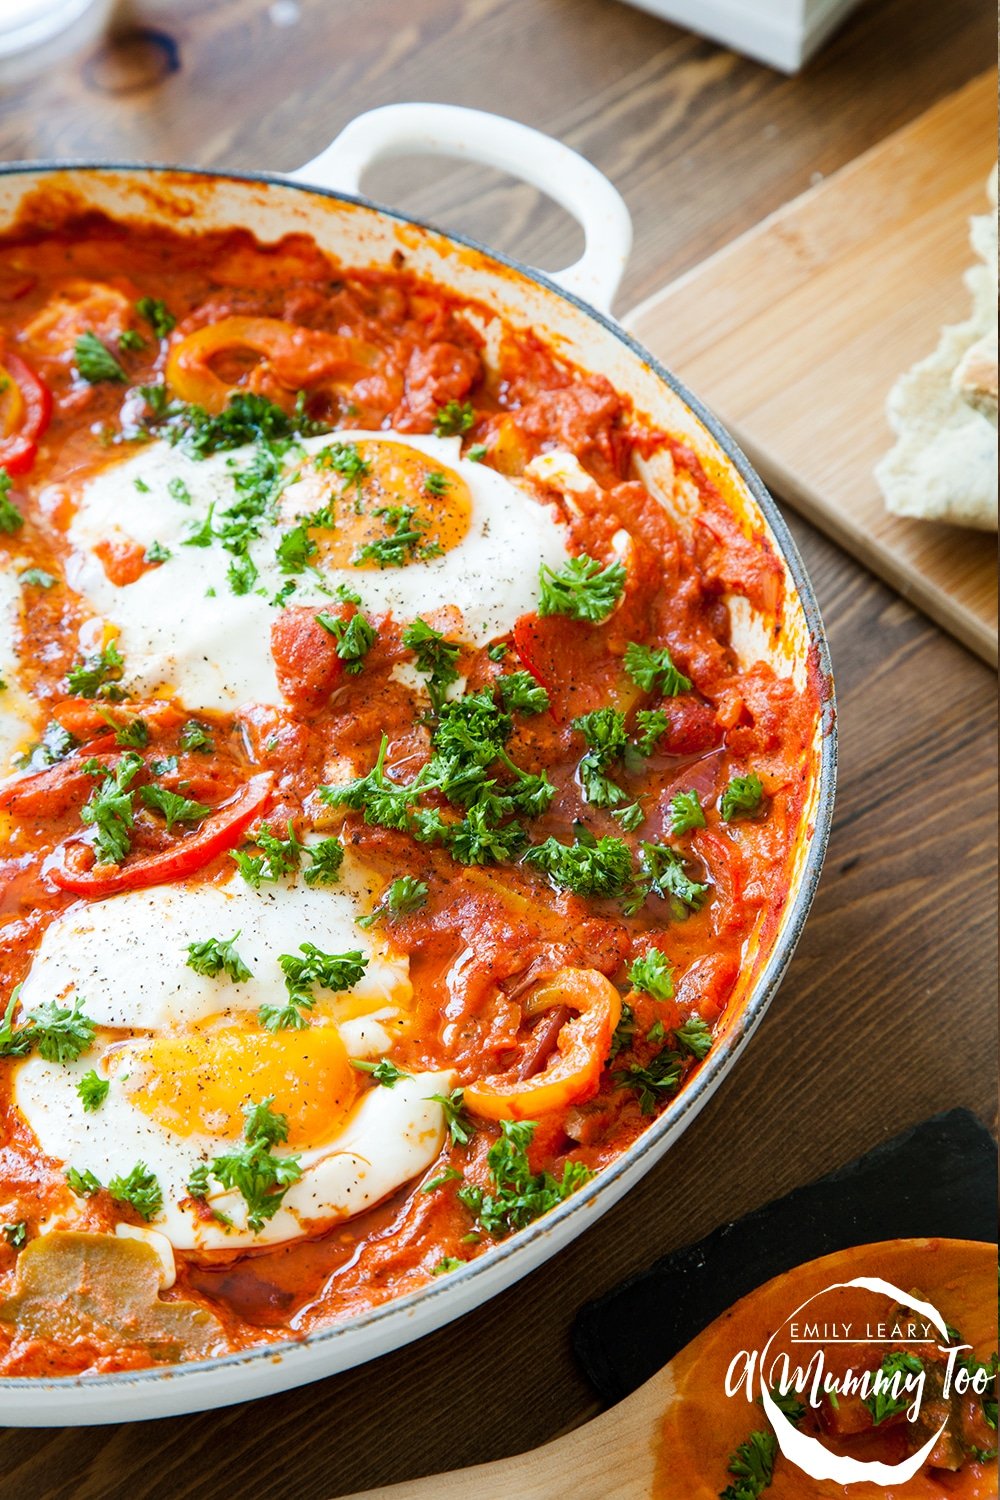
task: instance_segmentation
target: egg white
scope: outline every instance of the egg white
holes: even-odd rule
[[[205,1130],[182,1136],[136,1106],[107,1054],[130,1037],[167,1036],[244,1022],[265,1002],[280,1002],[286,989],[277,957],[309,941],[327,953],[360,949],[369,960],[365,974],[351,990],[334,996],[316,986],[312,1026],[336,1026],[349,1056],[360,1059],[382,1056],[406,1029],[411,991],[407,957],[393,949],[380,930],[361,931],[355,920],[372,906],[374,877],[348,852],[337,885],[308,887],[301,876],[252,889],[236,871],[226,882],[153,887],[71,907],[49,924],[20,993],[24,1012],[49,1002],[70,1006],[75,999],[98,1029],[94,1044],[74,1062],[63,1066],[32,1055],[14,1066],[13,1101],[47,1155],[68,1166],[91,1171],[105,1184],[115,1175],[126,1176],[140,1160],[157,1176],[165,1206],[150,1223],[179,1250],[228,1249],[287,1241],[363,1211],[427,1168],[441,1149],[445,1128],[442,1107],[428,1096],[449,1092],[454,1074],[445,1070],[367,1087],[336,1134],[315,1147],[295,1148],[304,1172],[276,1215],[257,1235],[246,1227],[246,1206],[238,1194],[215,1187],[209,1202],[232,1223],[204,1219],[182,1203],[193,1168],[233,1148],[234,1140]],[[197,974],[187,965],[188,944],[210,938],[230,939],[239,930],[236,951],[254,973],[244,983]],[[112,1085],[97,1111],[85,1112],[75,1085],[93,1068]],[[62,1222],[72,1223],[78,1208],[68,1188]]]
[[[255,1013],[263,1003],[281,1000],[285,979],[278,963],[279,954],[296,954],[306,940],[329,954],[359,949],[369,960],[365,975],[346,995],[383,1004],[367,1016],[338,1022],[346,1046],[353,1056],[366,1057],[386,1051],[403,1025],[411,992],[407,957],[388,946],[378,928],[366,933],[355,922],[370,907],[369,878],[348,854],[338,884],[309,887],[302,878],[262,884],[256,891],[236,872],[224,883],[162,885],[72,906],[55,918],[44,933],[20,994],[27,1011],[51,1000],[65,1006],[79,996],[82,1010],[100,1027],[160,1033],[211,1018]],[[253,977],[236,984],[225,975],[201,976],[187,965],[189,944],[214,937],[226,941],[239,931],[236,948]],[[343,996],[321,1002],[335,1015]]]
[[[250,447],[196,461],[160,440],[93,479],[84,489],[68,535],[74,551],[67,570],[69,580],[98,615],[120,628],[127,683],[138,692],[171,689],[189,706],[228,711],[250,702],[281,704],[268,642],[276,608],[269,602],[288,580],[278,566],[275,549],[280,528],[271,528],[248,549],[260,574],[254,592],[234,596],[225,578],[230,556],[219,546],[184,546],[184,539],[215,504],[217,515],[234,502],[233,469],[250,463]],[[390,429],[374,432],[347,430],[303,441],[302,448],[312,454],[333,442],[386,441],[403,444],[457,472],[467,486],[473,503],[466,537],[440,556],[380,570],[324,567],[322,575],[330,590],[343,583],[361,594],[366,609],[408,620],[448,603],[462,611],[466,639],[481,645],[511,629],[518,617],[536,606],[539,563],[559,567],[567,558],[564,533],[551,509],[495,470],[459,457],[460,439],[400,434]],[[94,549],[99,543],[130,540],[147,548],[155,541],[171,551],[170,559],[124,587],[112,585]],[[290,604],[322,605],[331,599],[312,573],[299,574]],[[167,491],[171,479],[183,481],[192,503],[180,503]],[[135,489],[138,478],[149,492]],[[294,485],[285,494],[294,500]]]
[[[431,1165],[442,1147],[446,1127],[441,1106],[429,1096],[449,1092],[455,1075],[449,1071],[423,1073],[399,1079],[392,1088],[374,1084],[361,1095],[340,1131],[317,1148],[296,1150],[303,1177],[288,1190],[277,1213],[256,1235],[247,1225],[247,1208],[240,1194],[212,1185],[207,1202],[232,1223],[202,1218],[187,1199],[187,1182],[198,1165],[234,1148],[234,1140],[205,1134],[178,1135],[130,1104],[127,1094],[114,1084],[98,1110],[85,1113],[75,1087],[81,1077],[94,1066],[100,1073],[103,1048],[99,1043],[73,1063],[61,1066],[32,1055],[15,1067],[13,1093],[15,1106],[29,1123],[43,1152],[60,1162],[93,1172],[105,1186],[113,1176],[127,1177],[139,1160],[156,1175],[165,1203],[148,1225],[163,1234],[177,1251],[230,1250],[284,1242],[317,1232],[375,1205]],[[68,1188],[65,1212],[46,1227],[73,1222],[72,1195]],[[276,1155],[290,1154],[279,1146]]]

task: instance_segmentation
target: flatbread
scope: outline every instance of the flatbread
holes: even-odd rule
[[[997,479],[996,364],[997,288],[996,169],[988,187],[995,213],[972,218],[970,240],[981,263],[968,270],[964,278],[974,301],[971,316],[961,323],[944,327],[937,348],[897,381],[889,395],[886,414],[898,440],[876,467],[875,474],[889,510],[900,515],[955,523],[986,530],[998,529]]]

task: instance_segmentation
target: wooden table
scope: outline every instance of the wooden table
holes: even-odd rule
[[[59,1431],[8,1431],[0,1437],[1,1500],[211,1500],[236,1494],[314,1500],[533,1447],[591,1415],[596,1402],[573,1362],[568,1335],[576,1307],[668,1250],[847,1160],[910,1123],[955,1103],[995,1120],[993,933],[994,790],[993,683],[989,671],[793,514],[789,518],[821,600],[839,680],[842,772],[834,832],[819,896],[789,975],[738,1070],[675,1148],[629,1197],[554,1262],[463,1321],[374,1365],[250,1406],[157,1423]],[[379,103],[419,97],[482,106],[538,125],[584,151],[622,187],[636,220],[636,249],[619,305],[625,309],[980,71],[994,50],[993,20],[982,0],[870,0],[802,76],[790,80],[609,0],[185,0],[134,0],[120,8],[116,41],[85,40],[59,67],[0,87],[0,156],[170,159],[238,168],[289,169],[311,156],[355,113]],[[529,189],[488,173],[393,165],[372,174],[371,194],[551,266],[569,259],[575,242],[566,220]]]

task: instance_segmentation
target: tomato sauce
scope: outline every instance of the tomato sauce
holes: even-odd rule
[[[527,773],[547,773],[555,794],[530,825],[530,842],[618,839],[637,861],[643,844],[672,849],[687,881],[704,890],[687,905],[652,888],[630,902],[564,888],[523,857],[476,865],[348,809],[323,825],[390,882],[402,870],[427,885],[426,903],[393,919],[393,941],[409,955],[415,1022],[391,1055],[401,1070],[449,1068],[483,1102],[466,1139],[449,1140],[430,1172],[363,1215],[278,1248],[177,1256],[177,1284],[167,1295],[210,1308],[232,1349],[298,1336],[426,1284],[443,1262],[474,1259],[504,1234],[484,1228],[457,1193],[462,1181],[486,1186],[504,1109],[535,1124],[526,1150],[531,1174],[595,1173],[618,1158],[699,1067],[730,1004],[745,988],[782,913],[804,812],[819,703],[812,681],[802,691],[763,662],[742,665],[732,645],[726,595],[739,591],[772,622],[782,616],[783,571],[762,535],[746,536],[696,455],[679,440],[650,428],[604,378],[572,368],[535,335],[505,328],[488,349],[481,330],[494,314],[398,271],[345,270],[298,234],[266,248],[241,231],[187,237],[92,216],[52,229],[25,229],[0,243],[0,364],[25,395],[0,411],[19,529],[0,536],[0,550],[53,576],[60,586],[38,590],[20,628],[21,686],[72,747],[48,766],[42,755],[0,789],[0,1003],[25,976],[47,924],[74,901],[103,894],[67,877],[95,867],[80,814],[94,780],[83,764],[122,754],[116,731],[139,715],[149,731],[140,756],[170,763],[162,784],[206,805],[217,823],[251,783],[264,788],[253,819],[304,834],[332,751],[364,776],[387,734],[389,765],[412,772],[430,758],[429,732],[394,669],[412,660],[399,622],[383,616],[360,671],[350,676],[311,609],[277,611],[270,644],[285,702],[214,715],[164,698],[97,702],[66,690],[88,605],[66,583],[67,527],[83,483],[138,450],[149,415],[140,388],[165,385],[216,411],[236,388],[324,426],[429,434],[448,408],[460,412],[463,450],[522,484],[533,461],[556,450],[575,459],[585,484],[571,493],[557,477],[543,484],[577,552],[610,564],[627,538],[626,583],[606,618],[530,613],[493,652],[462,644],[458,665],[467,693],[493,692],[513,668],[546,689],[546,711],[514,716],[506,753]],[[0,1222],[23,1223],[30,1239],[64,1193],[64,1163],[45,1157],[9,1098],[14,1058],[0,1058]],[[586,794],[579,717],[611,708],[635,741],[639,712],[665,716],[644,752],[610,759],[608,772],[643,817],[631,830]],[[140,815],[121,876],[182,852],[170,878],[198,882],[228,877],[236,834],[207,850],[203,833]],[[153,1358],[114,1344],[61,1355],[0,1320],[0,1374],[136,1367]],[[700,500],[697,523],[684,532],[635,477],[634,458],[661,450]],[[85,331],[114,353],[123,378],[81,380],[72,351]],[[630,642],[667,655],[678,676],[665,694],[662,674],[645,688],[624,667]],[[80,1201],[78,1227],[102,1231],[137,1215],[102,1192]],[[125,586],[154,563],[109,541],[101,559],[112,581]],[[653,951],[673,972],[660,999],[628,979],[629,969]],[[754,805],[725,818],[719,808],[734,779],[757,778]],[[443,599],[428,601],[422,617],[459,642],[461,622]],[[158,337],[136,309],[147,298],[163,303],[174,325]],[[0,1297],[15,1283],[18,1247],[0,1236]],[[701,817],[677,834],[672,800],[693,793]],[[208,729],[211,749],[185,747],[185,726],[194,713]],[[677,1056],[671,1084],[658,1060],[666,1048]],[[554,1080],[543,1112],[530,1112],[545,1080]],[[591,975],[578,994],[565,974]],[[698,1035],[693,1051],[671,1038]]]

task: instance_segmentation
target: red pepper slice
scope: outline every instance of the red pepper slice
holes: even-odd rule
[[[95,778],[81,767],[92,761],[103,769],[113,765],[118,757],[113,754],[115,743],[114,734],[106,734],[92,741],[57,764],[41,770],[12,776],[0,784],[0,809],[21,817],[57,815],[88,794],[95,784]]]
[[[27,472],[33,466],[39,440],[49,423],[52,409],[52,397],[47,387],[29,366],[14,353],[0,352],[0,371],[17,385],[22,409],[15,429],[0,438],[0,466],[13,476]]]
[[[202,824],[196,833],[180,841],[170,849],[140,858],[122,866],[81,863],[92,851],[89,844],[79,835],[74,835],[60,843],[46,863],[44,872],[57,887],[75,894],[98,897],[182,879],[235,845],[245,830],[263,808],[272,789],[273,777],[270,772],[254,777],[234,796],[219,806]]]

